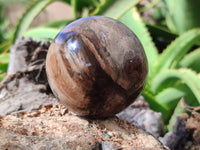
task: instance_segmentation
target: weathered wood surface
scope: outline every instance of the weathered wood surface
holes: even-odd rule
[[[60,105],[52,94],[48,86],[44,67],[44,63],[46,51],[49,45],[47,42],[42,45],[38,44],[40,42],[22,38],[11,48],[11,61],[7,78],[1,83],[0,104],[0,149],[22,150],[31,149],[29,150],[70,149],[145,149],[143,148],[152,149],[166,149],[154,136],[124,120],[119,119],[116,117],[110,118],[103,120],[90,120],[78,117],[70,112],[64,107]],[[20,59],[16,60],[18,56],[13,56],[24,53]],[[21,60],[24,63],[17,62]],[[14,65],[15,64],[19,65],[18,67]]]
[[[23,147],[28,147],[31,149],[41,149],[42,146],[44,150],[45,149],[77,149],[78,147],[84,149],[101,149],[102,145],[102,142],[107,142],[114,147],[119,148],[130,148],[135,149],[148,148],[165,149],[163,145],[154,137],[150,134],[126,121],[121,120],[116,117],[110,118],[103,120],[90,120],[78,117],[67,110],[64,106],[58,105],[47,105],[36,108],[32,111],[19,113],[11,115],[4,116],[0,118],[0,128],[1,126],[0,135],[0,145],[4,146],[7,144],[11,146],[15,145]]]

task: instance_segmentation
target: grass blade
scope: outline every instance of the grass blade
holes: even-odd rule
[[[35,17],[48,5],[54,1],[55,0],[37,0],[33,2],[26,10],[24,14],[23,14],[16,27],[15,30],[12,43],[14,43],[17,37],[23,34],[27,29]]]

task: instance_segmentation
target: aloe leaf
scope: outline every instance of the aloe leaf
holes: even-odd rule
[[[141,18],[139,13],[138,12],[136,8],[133,8],[120,17],[119,20],[120,21],[124,23],[126,25],[134,32],[141,42],[144,48],[145,52],[147,56],[149,68],[149,76],[151,76],[152,69],[153,65],[157,59],[158,57],[158,51],[155,46],[146,27]]]
[[[43,25],[42,27],[56,28],[61,28],[65,27],[65,26],[73,21],[74,20],[69,20],[65,19],[63,20],[59,20],[51,22],[48,23]]]
[[[147,22],[146,26],[152,37],[154,42],[155,43],[157,48],[161,51],[168,46],[171,42],[172,41],[176,38],[177,38],[178,35],[170,32],[164,28],[156,25],[148,24]]]
[[[83,1],[88,4],[89,4],[94,7],[97,7],[99,4],[99,0],[78,0],[83,2]]]
[[[166,29],[162,27],[155,25],[154,25],[147,23],[146,25],[148,29],[151,33],[152,34],[156,36],[165,37],[163,38],[167,39],[171,41],[175,39],[178,35],[173,33],[172,33]]]
[[[9,53],[4,53],[0,55],[0,73],[6,72],[7,70],[8,65],[9,61]]]
[[[195,97],[191,91],[190,90],[188,86],[187,86],[183,83],[179,83],[175,85],[175,86],[167,88],[157,94],[155,97],[158,101],[159,102],[171,109],[174,109],[175,106],[179,100],[183,97],[186,99],[195,99]],[[196,104],[198,104],[197,102]]]
[[[83,8],[82,12],[81,13],[81,17],[83,18],[84,17],[88,17],[90,15],[89,12],[89,8]]]
[[[0,61],[0,73],[5,73],[6,72],[8,67],[8,63],[1,63]]]
[[[146,5],[143,7],[139,9],[140,14],[141,13],[146,11],[154,7],[159,3],[160,3],[161,0],[153,0],[155,1],[150,1],[148,5]]]
[[[0,81],[1,81],[6,77],[6,73],[0,73]]]
[[[149,105],[149,107],[155,111],[160,112],[162,113],[163,119],[164,120],[166,120],[166,114],[168,114],[168,108],[164,105],[156,100],[155,96],[154,95],[151,90],[150,86],[148,85],[147,84],[144,90],[143,89],[142,96],[144,97],[145,101],[147,101]]]
[[[200,56],[200,48],[199,48],[195,50],[186,55],[185,56],[180,62],[180,67],[184,67],[191,68],[191,69],[197,71],[195,72],[200,72],[200,58],[199,60]]]
[[[95,8],[99,5],[99,1],[97,0],[76,0],[77,2],[76,6],[77,4],[77,11],[80,15],[81,13],[82,12],[84,8],[89,8],[90,12],[95,10]]]
[[[24,33],[23,36],[28,36],[33,38],[34,39],[49,39],[53,40],[54,38],[60,31],[59,29],[52,28],[40,27],[38,28],[31,29]]]
[[[192,105],[197,106],[198,104],[194,95],[191,91],[188,86],[187,86],[183,83],[179,83],[172,87],[167,88],[156,95],[155,98],[158,102],[165,106],[169,109],[169,111],[166,115],[165,113],[166,117],[165,124],[167,124],[176,106],[181,98],[184,97],[185,101],[187,101],[187,103]]]
[[[64,2],[70,4],[70,0],[59,0]]]
[[[168,16],[173,23],[176,29],[179,33],[182,33],[188,30],[193,28],[200,27],[200,15],[199,17],[200,11],[199,7],[200,5],[200,1],[198,0],[165,0],[169,12],[167,13],[169,14]]]
[[[168,80],[173,79],[175,78],[180,80],[186,84],[188,86],[195,96],[199,104],[200,102],[200,82],[198,77],[196,73],[196,72],[193,71],[189,69],[185,68],[180,68],[182,69],[174,70],[176,69],[171,69],[165,70],[161,72],[156,76],[155,77],[152,81],[151,86],[153,92],[160,90],[158,89],[163,87],[161,86]]]
[[[100,15],[110,17],[116,19],[120,18],[124,13],[140,2],[140,0],[130,0],[132,1],[128,0],[105,0],[104,2],[100,3],[96,9],[91,15]]]
[[[72,8],[73,12],[72,10],[73,14],[73,18],[76,19],[77,19],[77,0],[71,0],[71,4]]]
[[[104,0],[102,1],[101,1],[93,12],[91,12],[91,16],[92,16],[103,15],[101,14],[105,11],[104,10],[108,9],[111,4],[115,2],[112,0]]]
[[[78,7],[81,8],[89,6],[96,7],[97,7],[98,3],[99,5],[99,0],[78,0],[77,4],[78,2]],[[60,0],[66,3],[71,4],[71,0]]]
[[[185,113],[186,113],[186,112],[182,106],[181,103],[182,97],[180,101],[180,98],[172,114],[170,120],[169,118],[169,123],[167,127],[169,131],[172,131],[173,129],[174,124],[177,122],[177,118],[180,114]],[[189,98],[189,99],[184,98],[184,100],[188,105],[193,106],[198,106],[200,105],[195,105],[193,104],[193,100]]]
[[[165,19],[167,27],[169,28],[171,32],[178,34],[177,28],[176,25],[175,25],[173,20],[169,12],[166,12],[166,19]]]
[[[177,118],[178,115],[185,112],[183,108],[181,107],[180,100],[179,102],[174,110],[174,111],[169,121],[169,123],[167,127],[168,129],[168,131],[173,131],[173,127],[176,122]]]
[[[194,29],[185,33],[172,42],[160,56],[158,60],[154,69],[154,75],[155,75],[160,71],[169,68],[173,68],[177,66],[181,59],[190,49],[196,42],[200,40],[200,29]]]
[[[3,53],[1,54],[0,55],[0,62],[3,63],[8,63],[9,61],[9,55],[10,57],[9,53]]]
[[[12,43],[14,43],[17,37],[23,34],[27,29],[35,17],[48,5],[54,1],[55,0],[37,0],[35,1],[27,8],[25,12],[20,19],[16,27],[14,34]]]
[[[0,44],[0,53],[7,52],[9,49],[12,43],[11,40],[8,40]]]

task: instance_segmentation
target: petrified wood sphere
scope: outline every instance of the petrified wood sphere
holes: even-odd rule
[[[67,26],[56,36],[49,49],[46,61],[46,70],[50,86],[53,92],[60,102],[68,107],[72,111],[81,116],[86,116],[92,118],[102,118],[112,116],[126,107],[134,101],[144,88],[148,70],[146,55],[140,42],[132,31],[123,24],[118,21],[105,17],[95,16],[97,17],[88,17],[77,20]]]

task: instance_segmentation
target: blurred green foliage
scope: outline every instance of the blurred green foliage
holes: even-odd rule
[[[0,2],[0,12],[1,10],[0,20],[0,80],[6,75],[6,71],[9,60],[9,54],[8,50],[10,45],[14,43],[17,38],[22,35],[31,37],[34,39],[43,39],[47,38],[51,40],[56,36],[60,29],[74,20],[83,17],[97,15],[102,15],[116,19],[127,25],[139,38],[143,46],[147,56],[149,67],[149,73],[146,86],[142,93],[145,99],[149,104],[150,108],[163,114],[163,119],[169,130],[172,130],[172,126],[178,114],[184,111],[179,102],[182,97],[184,97],[187,104],[195,106],[200,104],[200,65],[200,50],[199,46],[200,38],[200,0],[159,0],[153,1],[147,5],[141,7],[139,4],[142,0],[59,0],[68,4],[72,6],[73,19],[69,20],[62,20],[51,22],[36,28],[28,29],[35,17],[50,4],[58,0],[35,0],[31,2],[19,21],[11,36],[6,35],[5,29],[8,24],[4,19],[2,13],[5,3]],[[141,17],[141,14],[151,9],[153,10],[151,17],[154,22],[153,24],[148,19]]]

